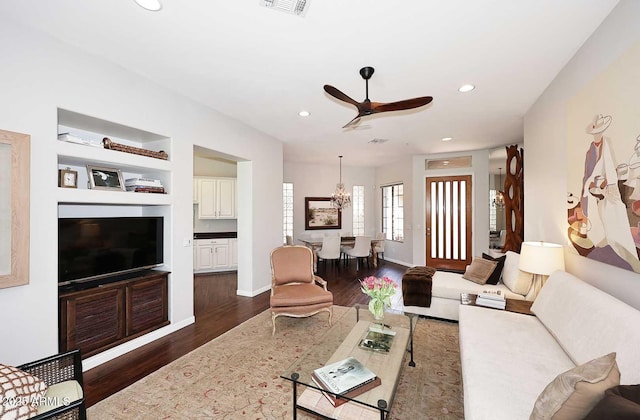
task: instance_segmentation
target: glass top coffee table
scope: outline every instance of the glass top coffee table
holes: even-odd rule
[[[355,305],[333,323],[324,336],[291,365],[280,377],[293,382],[293,418],[296,419],[298,410],[304,411],[332,419],[350,418],[367,419],[385,419],[389,413],[406,354],[410,353],[411,357],[410,366],[416,366],[413,362],[413,329],[417,319],[416,315],[393,311],[385,312],[383,326],[373,318],[366,306]],[[381,384],[353,398],[344,397],[335,407],[323,393],[312,377],[314,370],[329,364],[343,360],[348,357],[354,357],[361,363],[376,374],[381,380]],[[365,340],[373,324],[373,329],[391,330],[395,332],[390,346],[372,346]]]

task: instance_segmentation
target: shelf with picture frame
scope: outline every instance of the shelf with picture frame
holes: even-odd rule
[[[59,171],[77,171],[77,181],[76,188],[58,187],[58,203],[82,204],[167,205],[171,205],[171,174],[173,167],[171,160],[171,138],[157,134],[66,110],[58,109],[58,133],[59,137],[56,141],[56,147]],[[129,178],[148,178],[160,180],[167,194],[126,192],[121,180]],[[169,157],[165,160],[152,157],[102,148],[102,140],[106,137],[119,144],[158,152],[165,151]],[[119,174],[121,188],[96,188],[95,183],[91,183],[89,172],[93,168],[102,168],[107,173],[115,173]],[[65,141],[61,139],[71,139],[75,141]]]

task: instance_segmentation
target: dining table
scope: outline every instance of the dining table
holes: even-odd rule
[[[323,241],[321,236],[316,238],[302,239],[297,239],[312,250],[313,256],[314,272],[318,271],[317,270],[317,262],[318,260],[317,251],[322,248]],[[372,259],[374,267],[377,268],[378,262],[377,253],[375,252],[375,248],[378,244],[383,242],[386,239],[377,239],[371,238],[371,247]],[[341,246],[353,246],[355,243],[355,237],[351,236],[341,236]]]

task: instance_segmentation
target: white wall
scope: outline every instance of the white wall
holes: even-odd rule
[[[590,81],[606,69],[632,46],[640,42],[640,1],[623,0],[618,5],[558,75],[525,116],[524,144],[525,154],[525,240],[541,240],[565,244],[566,270],[601,288],[633,306],[640,308],[640,275],[576,255],[567,251],[567,210],[566,206],[567,182],[566,165],[568,153],[577,154],[576,150],[567,150],[567,137],[568,101]],[[629,109],[639,109],[638,97],[634,103],[628,103]],[[580,151],[575,159],[584,160],[584,151]],[[621,83],[639,83],[638,78]]]
[[[335,232],[335,230],[305,230],[305,197],[330,197],[332,192],[334,192],[339,181],[339,163],[337,158],[335,164],[321,165],[314,165],[288,162],[284,163],[284,182],[292,182],[294,195],[294,243],[301,235],[316,234],[323,234],[327,232]],[[374,168],[360,167],[352,167],[344,164],[348,157],[344,157],[342,168],[342,180],[347,191],[352,192],[353,185],[361,185],[365,187],[365,233],[372,236],[381,229],[376,218],[375,207],[376,203],[375,198],[378,193],[374,185],[375,173]],[[352,232],[353,220],[351,207],[342,213],[342,227],[341,232]]]
[[[173,326],[193,321],[193,303],[192,248],[182,246],[183,239],[193,237],[192,181],[194,144],[246,160],[238,167],[240,217],[246,222],[239,230],[239,290],[252,295],[269,285],[269,251],[281,242],[282,220],[281,202],[282,168],[282,143],[114,65],[64,45],[44,35],[0,18],[0,93],[0,128],[31,135],[31,208],[30,281],[28,285],[0,290],[0,336],[5,337],[0,348],[0,359],[3,363],[18,364],[56,353],[58,349],[57,266],[57,159],[55,146],[57,131],[57,108],[62,108],[171,137],[173,142],[170,158],[173,162],[171,225],[172,239],[170,293],[170,317]]]

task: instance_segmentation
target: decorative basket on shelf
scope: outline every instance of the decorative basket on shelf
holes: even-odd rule
[[[163,151],[152,151],[136,147],[116,143],[107,137],[103,138],[103,147],[106,149],[114,150],[123,152],[145,156],[164,160],[168,160],[168,154]]]

